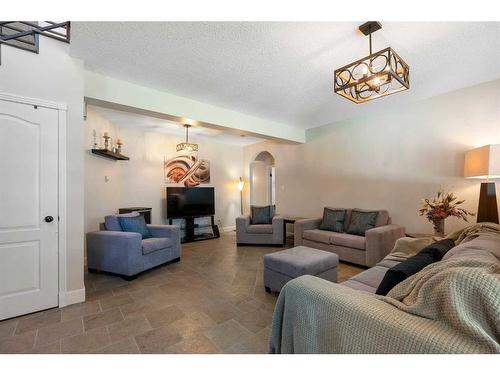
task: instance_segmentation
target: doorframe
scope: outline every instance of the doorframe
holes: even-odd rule
[[[58,220],[58,306],[63,307],[71,304],[73,299],[79,299],[75,302],[80,302],[80,296],[71,297],[67,290],[67,265],[66,261],[67,257],[67,229],[66,206],[67,181],[66,170],[66,134],[67,112],[67,107],[66,103],[50,101],[0,92],[0,99],[6,101],[58,110]]]

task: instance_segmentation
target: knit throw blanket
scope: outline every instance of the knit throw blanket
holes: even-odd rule
[[[402,282],[392,289],[384,299],[388,303],[405,312],[428,319],[442,322],[455,330],[472,338],[484,348],[485,352],[500,352],[500,263],[464,258],[457,258],[431,264],[422,271]]]
[[[478,223],[456,231],[448,235],[445,239],[452,239],[455,243],[456,246],[465,240],[469,241],[473,239],[484,233],[500,233],[500,225],[494,223],[484,222],[482,223]]]
[[[270,353],[500,353],[500,263],[493,255],[490,259],[451,258],[431,265],[398,285],[385,297],[353,289],[310,276],[303,276],[288,283],[281,291],[274,313],[270,343]]]

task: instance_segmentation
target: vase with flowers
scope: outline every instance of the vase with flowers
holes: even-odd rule
[[[424,216],[433,224],[436,236],[444,237],[444,221],[447,217],[452,216],[460,218],[466,221],[468,216],[474,216],[475,214],[463,208],[457,207],[465,202],[465,200],[457,200],[457,197],[451,192],[444,192],[443,190],[439,190],[434,198],[430,199],[427,198],[422,200],[422,206],[419,211],[420,216]]]

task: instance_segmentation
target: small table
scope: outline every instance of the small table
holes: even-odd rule
[[[287,224],[296,224],[294,223],[298,220],[304,219],[303,217],[285,216],[283,216],[283,245],[286,245],[287,236],[286,227]]]

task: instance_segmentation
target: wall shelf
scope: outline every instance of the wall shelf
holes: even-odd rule
[[[130,160],[130,158],[118,153],[113,152],[105,149],[93,149],[90,151],[94,154],[107,158],[114,160]]]

